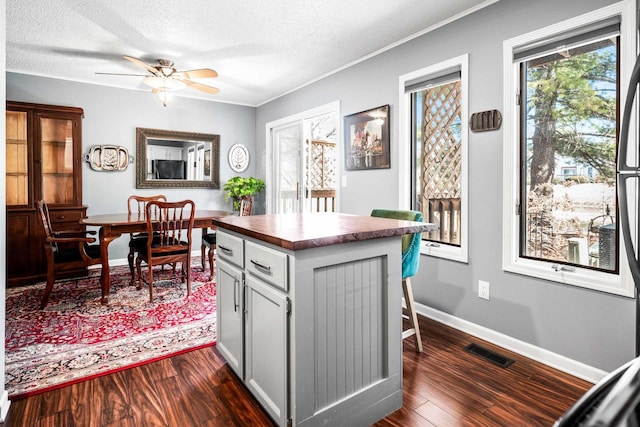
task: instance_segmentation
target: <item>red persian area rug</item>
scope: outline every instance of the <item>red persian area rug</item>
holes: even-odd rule
[[[216,344],[216,283],[209,280],[209,271],[202,272],[199,258],[194,258],[192,271],[191,296],[186,296],[186,283],[181,283],[178,273],[174,276],[170,266],[154,273],[154,303],[149,303],[149,289],[145,284],[140,291],[130,284],[129,266],[111,267],[111,288],[108,306],[100,304],[99,270],[94,270],[89,277],[56,282],[45,310],[38,309],[45,283],[6,290],[6,319],[5,380],[10,399],[17,399],[140,365],[185,352]]]

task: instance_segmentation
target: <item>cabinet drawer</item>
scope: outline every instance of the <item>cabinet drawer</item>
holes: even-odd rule
[[[230,235],[218,230],[216,238],[216,251],[217,255],[224,259],[241,268],[244,268],[244,250],[243,239]]]
[[[52,224],[63,223],[72,223],[79,227],[80,221],[83,217],[83,212],[74,210],[72,211],[50,211],[50,217]]]
[[[287,273],[288,269],[288,258],[286,254],[266,247],[255,244],[251,242],[246,242],[246,269],[249,273],[270,283],[276,287],[286,291],[288,290],[288,277]]]
[[[85,217],[86,207],[61,209],[57,208],[53,208],[49,207],[49,213],[53,231],[80,230],[84,230],[84,226],[80,224],[81,219]]]

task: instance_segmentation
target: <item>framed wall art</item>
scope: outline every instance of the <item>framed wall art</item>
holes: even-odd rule
[[[390,157],[389,104],[344,117],[345,163],[346,170],[390,169]]]
[[[228,155],[228,159],[230,167],[236,172],[244,172],[248,168],[249,160],[249,152],[246,146],[242,144],[234,144],[230,149]]]

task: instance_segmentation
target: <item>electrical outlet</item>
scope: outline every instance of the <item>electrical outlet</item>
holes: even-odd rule
[[[485,281],[479,280],[478,283],[478,294],[479,298],[485,299],[488,300],[490,299],[490,283]]]

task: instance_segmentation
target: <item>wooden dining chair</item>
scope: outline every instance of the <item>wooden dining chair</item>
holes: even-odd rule
[[[239,216],[248,216],[252,214],[252,212],[253,198],[243,198],[240,203],[239,208]]]
[[[142,216],[145,215],[146,204],[151,201],[167,201],[166,196],[162,195],[146,196],[133,195],[128,198],[127,204],[129,216],[134,215]],[[132,285],[135,279],[134,266],[135,254],[142,248],[146,246],[148,236],[146,232],[139,233],[130,233],[129,248],[128,260],[131,276],[131,283]]]
[[[136,265],[138,277],[138,289],[142,288],[142,281],[149,285],[150,301],[153,302],[153,267],[165,264],[175,264],[179,262],[182,264],[181,275],[182,283],[187,282],[187,295],[190,295],[191,289],[190,263],[191,259],[191,236],[194,223],[195,205],[190,199],[176,202],[149,201],[145,207],[148,236],[155,236],[147,241],[147,245],[139,250],[136,260]],[[142,261],[147,264],[147,279],[143,277],[141,269]]]
[[[44,293],[41,300],[40,309],[45,308],[53,287],[54,283],[60,274],[70,270],[101,264],[100,244],[89,245],[97,240],[93,237],[87,237],[91,234],[95,234],[95,231],[72,230],[68,231],[54,231],[51,226],[49,211],[45,201],[41,200],[36,203],[42,228],[44,244],[47,262],[47,281]]]
[[[209,229],[207,232],[202,235],[201,244],[201,260],[202,270],[204,271],[206,267],[206,260],[208,259],[210,274],[209,278],[212,279],[214,274],[214,253],[217,246],[216,241],[216,230]]]
[[[403,318],[408,319],[410,328],[403,330],[402,336],[403,340],[414,335],[417,352],[422,352],[423,349],[420,332],[410,278],[416,274],[419,266],[420,252],[421,233],[402,235],[402,288],[406,306],[406,314],[403,313]],[[396,210],[374,209],[370,216],[422,222],[424,217],[420,211],[406,210]]]
[[[216,230],[208,230],[208,232],[202,235],[201,248],[201,258],[202,270],[204,271],[206,267],[205,260],[208,260],[210,272],[210,281],[213,277],[214,273],[214,253],[217,246],[216,243]],[[247,216],[252,214],[252,199],[242,199],[240,203],[238,212],[239,216]]]

